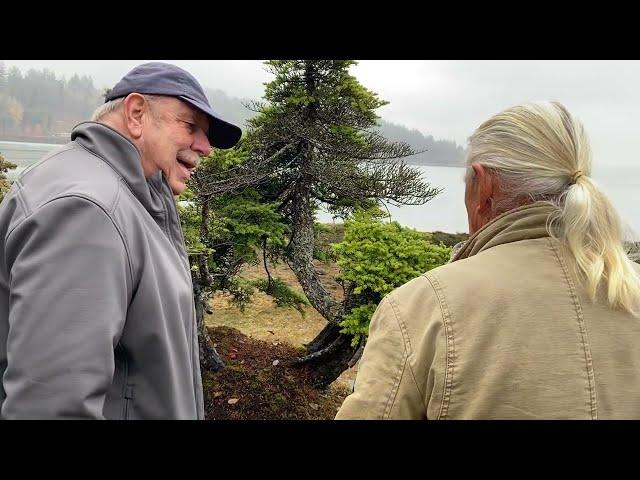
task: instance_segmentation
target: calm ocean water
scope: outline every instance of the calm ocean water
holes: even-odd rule
[[[464,205],[464,188],[463,177],[464,169],[460,168],[433,166],[417,166],[423,173],[423,178],[433,186],[443,188],[442,192],[427,204],[419,206],[388,207],[393,219],[404,225],[424,231],[464,232],[468,231],[466,211]],[[609,197],[635,239],[640,239],[640,166],[599,166],[595,165],[592,177]],[[13,179],[27,166],[40,159],[53,149],[60,148],[60,145],[0,141],[0,153],[7,159],[18,165],[18,168],[8,173],[9,178]],[[322,212],[318,216],[318,220],[324,222],[332,222],[330,214]]]
[[[433,186],[443,188],[442,192],[424,205],[416,206],[388,207],[393,219],[404,225],[423,231],[442,231],[451,233],[468,232],[467,216],[464,201],[464,168],[433,166],[418,167],[423,173],[423,178]],[[640,166],[625,166],[594,167],[592,177],[609,198],[629,229],[630,238],[640,239]],[[318,219],[323,222],[331,222],[331,216],[323,212]]]
[[[14,180],[26,167],[43,158],[46,154],[55,149],[62,146],[58,144],[32,143],[0,141],[0,154],[7,160],[17,165],[17,168],[8,172],[7,176],[10,180]]]

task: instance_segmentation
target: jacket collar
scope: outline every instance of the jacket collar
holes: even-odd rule
[[[484,226],[473,235],[456,251],[451,260],[451,262],[470,257],[490,248],[498,245],[515,242],[522,240],[548,237],[547,222],[551,214],[556,211],[556,207],[548,202],[540,201],[510,210],[495,218]]]
[[[140,152],[132,142],[114,129],[104,124],[90,121],[77,124],[71,133],[71,140],[79,144],[84,148],[99,157],[113,168],[129,187],[133,194],[150,213],[154,214],[165,210],[165,205],[159,192],[164,192],[161,171],[149,178],[145,178],[142,166]]]

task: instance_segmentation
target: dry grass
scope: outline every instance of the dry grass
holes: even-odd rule
[[[271,297],[257,290],[252,301],[242,312],[230,303],[225,295],[217,295],[210,301],[214,314],[205,316],[207,325],[213,327],[223,326],[234,328],[253,339],[269,342],[273,345],[287,344],[296,349],[301,349],[319,333],[326,324],[324,318],[311,306],[305,307],[304,317],[294,309],[277,307]],[[337,299],[342,299],[342,287],[333,280],[340,270],[336,264],[315,261],[314,265],[321,274],[323,286]],[[268,265],[272,277],[278,277],[298,292],[302,292],[294,274],[286,264]],[[334,383],[340,389],[351,388],[355,375],[356,366],[344,372]],[[256,266],[247,266],[242,272],[243,276],[250,279],[267,278],[264,267],[260,264]]]

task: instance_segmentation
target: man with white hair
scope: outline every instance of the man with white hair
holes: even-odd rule
[[[583,125],[558,102],[540,102],[514,106],[493,116],[480,126],[469,139],[465,199],[471,238],[456,249],[451,262],[430,271],[400,287],[383,299],[372,319],[353,393],[346,399],[336,417],[342,419],[640,419],[640,268],[625,253],[620,218],[591,176],[591,151]]]

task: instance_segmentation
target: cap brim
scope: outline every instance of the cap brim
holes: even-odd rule
[[[208,135],[209,142],[212,147],[223,149],[231,148],[237,144],[241,137],[242,131],[239,127],[224,120],[210,108],[197,102],[190,98],[181,95],[180,98],[197,108],[208,116],[210,125]]]
[[[216,148],[225,149],[231,148],[237,144],[241,137],[242,132],[240,128],[217,117],[209,114],[210,120],[210,125],[208,137],[211,145]]]

